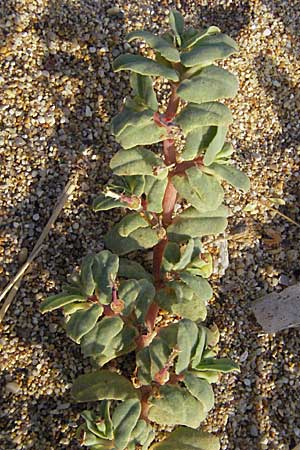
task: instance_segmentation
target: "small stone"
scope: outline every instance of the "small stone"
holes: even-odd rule
[[[75,222],[72,227],[74,230],[78,230],[80,228],[80,224],[76,222]]]
[[[272,32],[271,31],[270,29],[266,29],[265,31],[264,29],[263,36],[266,37],[270,36]]]
[[[282,330],[293,327],[296,327],[300,325],[300,282],[298,284],[288,287],[279,293],[275,292],[255,301],[253,304],[252,308],[257,320],[260,324],[266,333],[275,333]]]
[[[18,256],[19,263],[22,264],[27,260],[28,254],[28,249],[25,247],[23,247],[23,249],[22,247]]]
[[[281,274],[279,278],[279,284],[283,285],[284,286],[289,286],[290,284],[290,282],[289,277],[284,274]]]
[[[21,137],[17,137],[14,141],[15,145],[19,147],[22,147],[26,145],[26,141],[22,138]]]
[[[255,425],[251,425],[250,430],[250,435],[254,437],[257,437],[259,433],[258,434],[258,430],[256,426]]]
[[[33,219],[34,221],[38,221],[40,217],[38,213],[37,213],[33,215]]]
[[[55,333],[57,331],[58,325],[55,323],[51,323],[49,326],[49,330],[51,333]]]
[[[14,382],[8,382],[5,387],[6,391],[9,393],[16,394],[20,392],[21,388],[18,383],[13,381]]]
[[[64,410],[69,408],[70,407],[70,403],[61,403],[63,404],[59,404],[57,407],[57,410]]]
[[[89,52],[92,53],[96,53],[97,50],[96,47],[92,46],[90,47],[89,48]]]
[[[91,108],[87,105],[85,109],[85,116],[88,117],[92,117],[92,113]]]
[[[119,7],[115,6],[116,7],[112,7],[107,10],[107,14],[110,16],[118,15],[120,12],[121,11]]]
[[[247,360],[248,356],[248,351],[246,350],[240,357],[240,362],[243,362]]]

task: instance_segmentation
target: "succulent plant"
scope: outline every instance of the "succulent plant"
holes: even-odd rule
[[[61,293],[48,298],[40,305],[43,313],[62,308],[65,316],[66,332],[73,341],[80,344],[83,355],[93,358],[95,371],[80,376],[73,384],[72,395],[77,402],[95,402],[95,408],[81,413],[85,423],[79,427],[78,438],[82,444],[93,449],[141,450],[219,450],[219,440],[215,437],[197,429],[214,405],[213,383],[218,382],[221,374],[239,370],[238,365],[226,358],[217,358],[218,329],[204,326],[207,313],[206,306],[214,294],[208,280],[213,270],[212,256],[203,247],[201,237],[224,232],[230,212],[224,203],[224,181],[245,192],[249,189],[248,177],[232,165],[233,146],[226,140],[226,133],[232,121],[231,111],[221,100],[234,96],[238,89],[237,77],[215,64],[238,51],[237,43],[214,26],[202,31],[185,27],[183,16],[173,9],[170,13],[170,31],[158,36],[144,30],[132,31],[127,37],[128,41],[142,40],[154,50],[154,59],[132,53],[119,56],[114,62],[114,71],[130,71],[131,96],[126,98],[122,110],[112,119],[111,130],[121,148],[111,159],[110,167],[114,173],[113,181],[103,188],[92,204],[95,211],[106,211],[118,207],[128,212],[109,231],[103,240],[107,249],[95,255],[88,255],[82,262],[80,273],[72,277]],[[126,378],[112,369],[102,367],[110,361],[128,353],[136,368]],[[164,77],[170,84],[169,102],[163,113],[153,88],[153,77]],[[151,274],[142,263],[133,260],[134,252],[141,249],[153,249],[153,268]],[[177,427],[161,442],[155,442],[156,427]],[[158,144],[151,150],[146,146]]]

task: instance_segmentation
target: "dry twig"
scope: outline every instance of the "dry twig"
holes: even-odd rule
[[[52,226],[56,220],[64,206],[69,197],[75,189],[78,179],[78,175],[73,175],[69,181],[65,186],[55,206],[51,216],[43,230],[39,238],[34,247],[27,260],[14,277],[8,284],[3,291],[0,296],[0,301],[2,301],[5,296],[9,294],[6,299],[0,311],[0,323],[1,323],[17,292],[21,283],[22,278],[28,269],[30,265],[39,253],[46,238]]]

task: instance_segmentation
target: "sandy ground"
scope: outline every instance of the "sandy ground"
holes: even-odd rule
[[[227,199],[233,213],[227,235],[231,265],[222,278],[214,277],[215,298],[210,307],[209,316],[222,330],[221,352],[241,361],[241,374],[223,377],[222,383],[216,388],[216,406],[204,427],[220,435],[223,450],[290,450],[300,442],[300,384],[299,379],[300,331],[290,330],[267,337],[257,325],[251,311],[251,302],[266,293],[277,291],[299,280],[300,230],[265,205],[268,198],[281,198],[286,204],[275,208],[299,222],[300,98],[300,0],[208,1],[120,1],[116,4],[104,0],[0,0],[0,151],[1,159],[0,286],[4,287],[26,258],[50,216],[58,196],[71,173],[80,173],[79,187],[57,221],[42,252],[24,279],[20,290],[1,327],[0,350],[0,386],[2,401],[0,416],[0,448],[4,450],[20,449],[51,450],[80,448],[74,437],[81,407],[70,403],[69,390],[73,379],[88,366],[88,361],[82,359],[79,348],[65,337],[59,312],[42,316],[38,309],[41,299],[59,289],[67,274],[78,264],[84,255],[102,249],[102,235],[116,218],[112,213],[94,215],[90,208],[91,200],[110,176],[109,159],[118,147],[109,131],[109,121],[118,110],[124,97],[129,91],[127,74],[113,74],[111,65],[113,58],[123,52],[138,50],[124,41],[125,32],[144,27],[155,32],[165,29],[168,7],[175,6],[183,11],[188,22],[198,26],[215,24],[237,40],[242,52],[225,63],[240,79],[239,95],[229,103],[235,118],[230,134],[236,149],[236,162],[251,177],[252,187],[248,196],[239,196],[229,189]],[[112,5],[120,8],[119,15],[109,15],[107,11]],[[161,84],[162,97],[165,86]]]

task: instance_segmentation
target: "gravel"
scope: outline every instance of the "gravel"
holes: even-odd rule
[[[94,214],[90,208],[92,198],[110,177],[109,160],[118,147],[109,131],[109,123],[129,91],[127,74],[112,73],[112,55],[137,51],[136,44],[124,43],[125,32],[144,27],[155,32],[166,28],[167,10],[176,3],[163,0],[157,3],[147,0],[112,3],[108,1],[78,0],[7,0],[0,5],[0,141],[1,163],[0,193],[1,203],[0,267],[1,287],[14,275],[34,245],[50,215],[59,194],[70,175],[76,172],[80,177],[79,186],[53,228],[42,252],[27,275],[1,327],[0,352],[2,407],[0,414],[0,443],[3,450],[80,449],[74,437],[81,407],[71,403],[69,392],[73,379],[89,367],[88,361],[82,359],[78,347],[66,340],[59,311],[42,317],[38,310],[39,303],[48,293],[57,291],[68,273],[79,264],[83,255],[102,249],[102,236],[115,218],[114,213]],[[195,25],[214,24],[238,40],[241,52],[223,64],[239,76],[240,90],[236,98],[228,102],[235,118],[231,131],[238,166],[244,169],[252,179],[252,189],[246,197],[230,189],[227,198],[233,214],[227,234],[230,264],[224,276],[214,275],[215,298],[211,303],[209,317],[222,330],[221,353],[241,361],[241,374],[225,376],[216,388],[216,407],[203,426],[221,436],[222,450],[290,450],[300,441],[299,378],[300,330],[288,330],[273,336],[262,334],[251,313],[251,302],[267,293],[281,290],[299,279],[299,229],[277,213],[276,209],[299,222],[300,99],[299,94],[300,68],[299,63],[300,43],[299,39],[300,7],[299,0],[189,1],[175,4],[182,9],[188,22]],[[268,199],[284,199],[284,205],[270,209]],[[167,87],[164,83],[156,83],[161,90]]]

